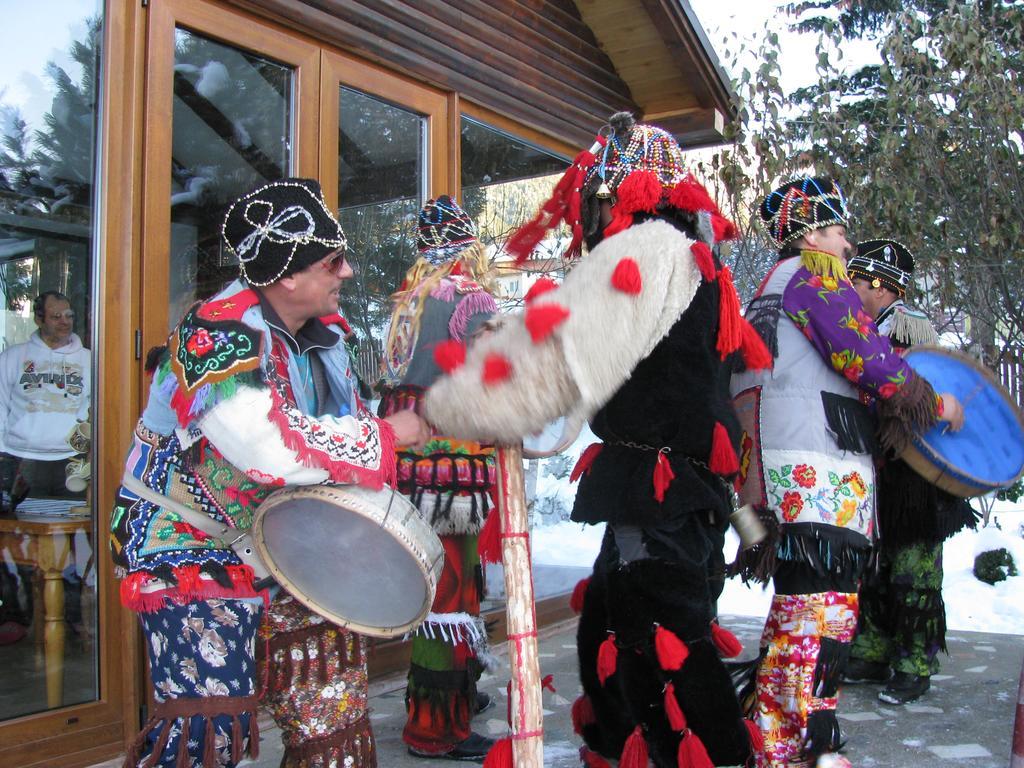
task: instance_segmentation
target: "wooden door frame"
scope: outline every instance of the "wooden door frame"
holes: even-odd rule
[[[338,155],[337,138],[339,127],[339,108],[337,91],[341,84],[423,116],[427,122],[427,155],[424,159],[428,193],[431,197],[451,191],[453,182],[449,157],[450,135],[450,100],[448,94],[363,60],[336,50],[324,48],[321,69],[320,153],[319,177],[328,206],[334,212],[338,206]]]
[[[289,175],[316,177],[318,161],[318,95],[320,51],[318,46],[233,8],[214,5],[204,0],[160,0],[149,6],[144,119],[146,142],[143,166],[143,249],[141,270],[142,322],[142,350],[164,343],[168,327],[167,302],[170,231],[170,213],[173,95],[174,35],[176,28],[183,27],[204,37],[269,58],[294,68],[291,139],[294,147]]]

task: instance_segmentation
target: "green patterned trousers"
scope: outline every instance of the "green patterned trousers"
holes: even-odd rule
[[[929,677],[939,670],[938,651],[945,651],[945,611],[941,591],[943,577],[942,562],[942,543],[936,544],[914,544],[879,553],[879,570],[866,575],[860,593],[861,610],[857,634],[852,647],[851,657],[874,662],[887,662],[894,671]]]

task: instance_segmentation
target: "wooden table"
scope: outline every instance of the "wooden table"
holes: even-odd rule
[[[88,517],[48,517],[40,515],[26,515],[15,518],[0,518],[0,553],[6,550],[16,564],[33,566],[41,572],[43,583],[44,628],[43,634],[47,704],[50,709],[62,706],[65,636],[63,571],[73,550],[75,534],[80,531],[89,533],[93,521]]]

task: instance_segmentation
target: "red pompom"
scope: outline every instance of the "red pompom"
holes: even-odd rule
[[[569,478],[570,483],[575,483],[584,473],[588,473],[591,465],[603,448],[604,443],[592,443],[583,452],[571,472]]]
[[[652,171],[634,170],[625,177],[616,189],[616,200],[614,208],[618,211],[631,214],[639,212],[655,213],[663,192],[661,184],[656,174]]]
[[[578,735],[583,735],[583,728],[596,722],[596,716],[594,712],[592,703],[588,696],[582,694],[573,703],[571,710],[571,716],[574,732]]]
[[[451,340],[446,340],[435,346],[433,354],[435,363],[444,373],[449,374],[464,364],[466,355],[466,348],[465,344],[459,341]]]
[[[698,241],[692,244],[690,249],[703,278],[707,282],[713,282],[716,278],[716,268],[713,256],[711,250],[707,244]]]
[[[710,758],[703,743],[697,735],[691,730],[686,733],[680,742],[677,754],[677,762],[678,768],[714,768],[714,764]]]
[[[524,322],[533,342],[538,343],[544,340],[553,332],[555,328],[566,320],[570,314],[569,310],[559,304],[551,303],[535,304],[527,307],[524,318]]]
[[[657,458],[653,474],[654,499],[660,503],[664,501],[665,492],[675,477],[669,461],[664,453],[659,452]]]
[[[501,524],[499,507],[495,506],[489,512],[478,536],[478,555],[481,563],[502,563],[501,540]]]
[[[733,658],[740,655],[743,649],[742,645],[733,633],[722,627],[716,622],[712,622],[711,627],[712,638],[721,655],[726,658]]]
[[[723,267],[718,276],[720,298],[719,309],[719,324],[716,348],[719,352],[722,360],[741,346],[742,338],[740,307],[739,298],[734,285],[731,271],[729,267]]]
[[[524,303],[529,304],[543,294],[558,288],[558,283],[551,279],[546,277],[542,277],[537,279],[524,296]]]
[[[499,383],[509,378],[512,372],[512,366],[508,359],[497,353],[491,353],[485,359],[483,367],[482,380],[485,385],[491,385]]]
[[[487,754],[483,762],[483,768],[513,768],[513,750],[511,738],[506,737],[496,741]]]
[[[748,732],[750,744],[752,752],[759,753],[763,752],[764,746],[764,740],[762,732],[755,722],[744,718],[743,723]]]
[[[720,422],[716,422],[713,432],[711,454],[709,458],[708,467],[715,473],[724,477],[731,476],[739,471],[739,462],[727,429]]]
[[[600,683],[604,685],[605,681],[615,672],[617,664],[617,647],[615,644],[615,636],[612,632],[602,643],[599,648],[597,664],[597,671]]]
[[[619,762],[619,768],[648,768],[648,750],[641,726],[637,725],[626,741],[623,748]]]
[[[745,366],[749,370],[765,370],[771,368],[773,364],[773,358],[763,340],[756,330],[746,319],[741,319],[741,351]]]
[[[576,614],[580,614],[583,608],[584,601],[586,592],[590,582],[590,577],[579,580],[575,586],[570,599],[570,609]]]
[[[681,669],[689,654],[688,647],[675,633],[659,625],[655,632],[655,648],[659,663],[662,669],[666,671],[676,671]]]
[[[636,261],[627,257],[619,261],[614,270],[611,278],[611,282],[614,288],[622,292],[633,295],[639,294],[642,289],[642,280],[640,271]]]
[[[674,685],[670,682],[665,686],[664,701],[664,708],[671,729],[675,731],[684,731],[687,727],[687,722],[684,714],[675,695]]]

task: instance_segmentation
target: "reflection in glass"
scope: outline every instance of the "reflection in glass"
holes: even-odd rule
[[[501,299],[506,310],[521,306],[522,298],[538,277],[544,274],[556,276],[563,271],[562,254],[570,239],[567,227],[559,226],[538,247],[535,254],[522,269],[515,268],[501,249],[512,233],[530,218],[546,200],[567,166],[566,160],[463,115],[461,119],[461,138],[463,206],[477,222],[482,241],[494,253]]]
[[[88,491],[91,483],[90,406],[91,382],[93,242],[95,226],[95,134],[103,4],[97,0],[52,0],[42,14],[36,4],[12,3],[5,5],[5,45],[0,51],[0,261],[0,625],[0,721],[98,698],[96,577],[93,553],[95,519]]]
[[[362,344],[355,368],[364,382],[374,383],[379,373],[379,357],[391,312],[390,296],[399,286],[406,271],[416,259],[415,224],[426,186],[425,167],[426,118],[349,88],[339,88],[339,207],[338,216],[347,237],[350,262],[356,275],[342,287],[342,313],[353,326]]]
[[[290,175],[292,122],[293,70],[287,66],[204,37],[184,29],[177,29],[175,44],[172,163],[169,327],[174,326],[193,301],[210,296],[237,276],[237,264],[220,245],[220,228],[227,205],[240,195],[263,182]]]

